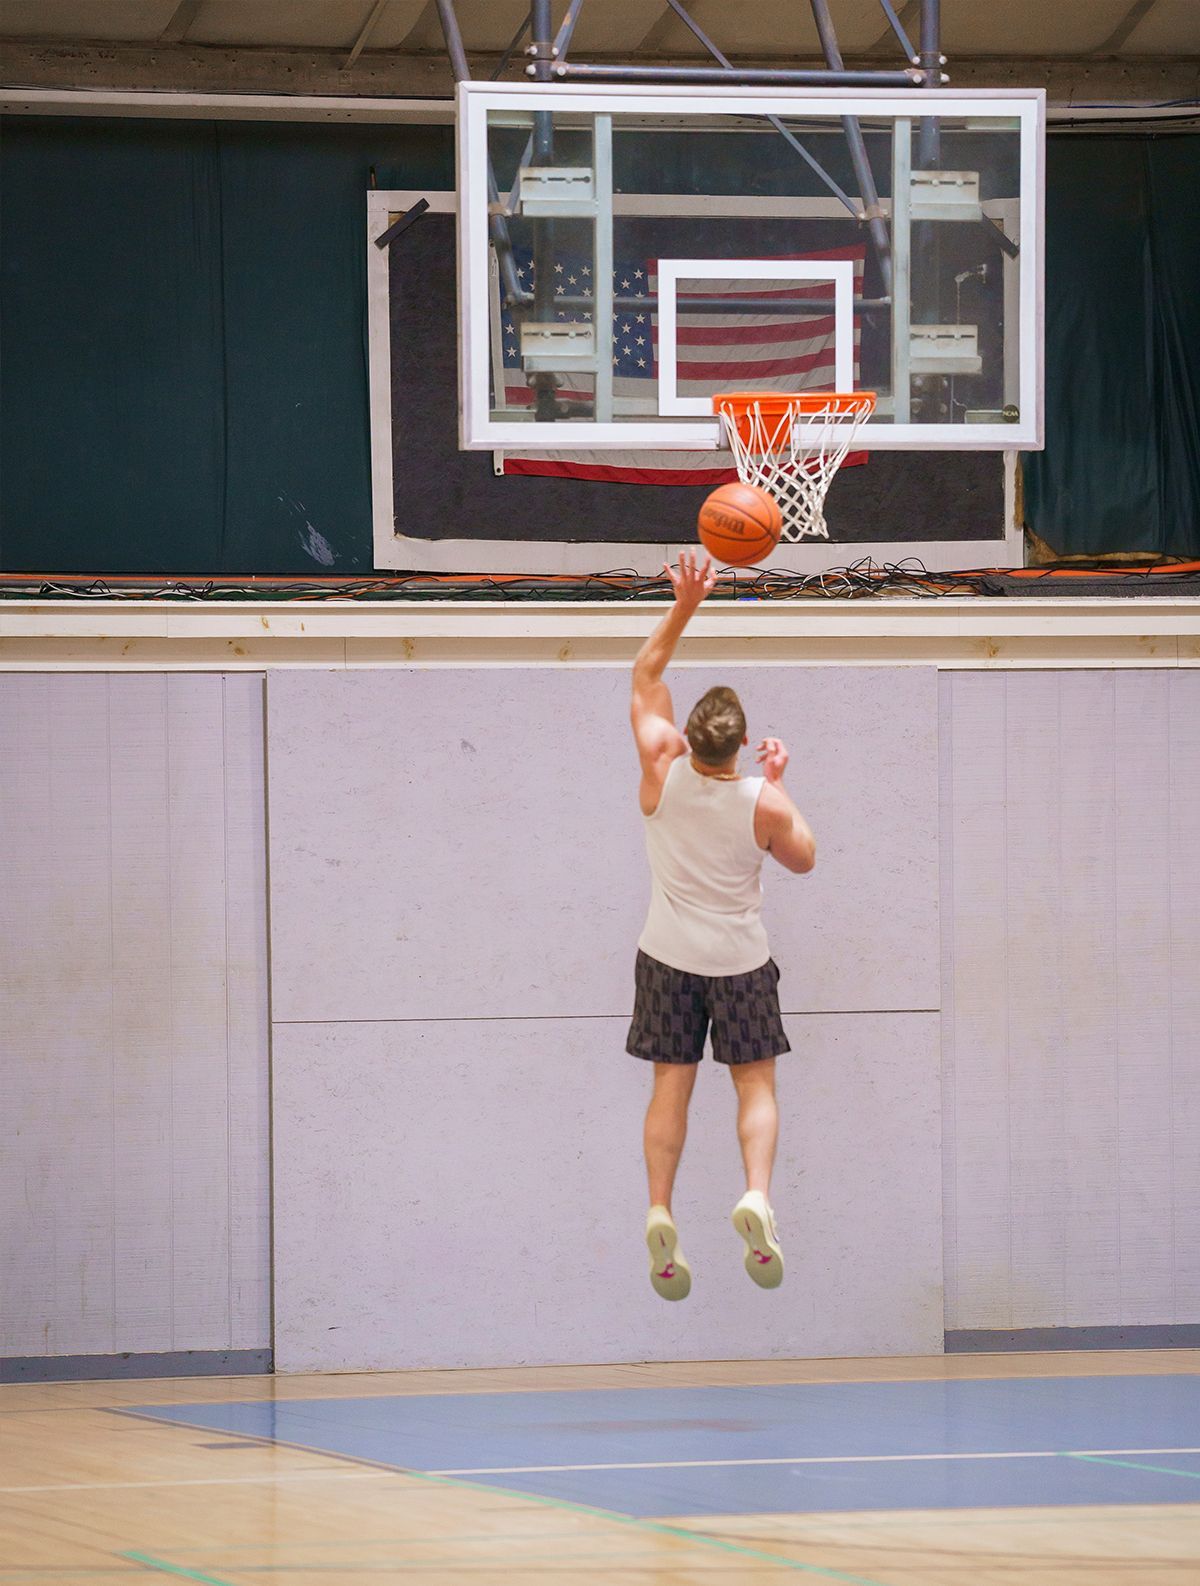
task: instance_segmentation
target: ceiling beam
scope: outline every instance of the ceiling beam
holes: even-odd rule
[[[0,89],[0,114],[7,116],[163,120],[205,120],[392,125],[455,126],[456,103],[452,97],[382,97],[343,93],[335,95],[168,92],[140,90]],[[1148,107],[1134,103],[1115,109],[1049,104],[1046,115],[1053,131],[1065,125],[1084,131],[1090,124],[1181,128],[1190,124],[1188,116],[1167,106]]]
[[[457,107],[452,97],[371,96],[362,94],[212,93],[132,90],[40,88],[10,89],[0,87],[0,112],[3,116],[153,120],[195,120],[437,126],[454,127]]]
[[[179,0],[170,18],[158,36],[158,43],[175,43],[183,41],[204,0]]]
[[[4,39],[0,80],[6,87],[151,90],[168,92],[450,97],[455,89],[445,52],[366,51],[346,70],[343,50],[240,48],[187,44],[160,46],[101,41],[66,44]],[[1032,58],[959,56],[951,62],[952,88],[1044,87],[1055,103],[1101,98],[1148,103],[1200,98],[1200,57]],[[501,57],[495,52],[468,56],[473,78],[486,79]],[[776,67],[779,60],[758,56],[737,61],[736,65]],[[820,57],[790,59],[789,64],[820,66]]]

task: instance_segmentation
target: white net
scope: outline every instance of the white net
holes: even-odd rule
[[[795,542],[807,537],[829,537],[823,507],[831,481],[847,455],[860,425],[876,407],[874,392],[849,393],[808,393],[788,398],[734,394],[713,397],[714,408],[723,420],[726,436],[741,480],[765,490],[777,500],[783,520],[782,539]]]

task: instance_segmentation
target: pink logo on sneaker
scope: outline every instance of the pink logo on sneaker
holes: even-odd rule
[[[765,1254],[758,1249],[754,1249],[753,1253],[760,1264],[769,1264],[773,1256],[769,1253]]]
[[[664,1269],[656,1275],[663,1279],[672,1279],[675,1275],[675,1266],[673,1262],[669,1262]]]

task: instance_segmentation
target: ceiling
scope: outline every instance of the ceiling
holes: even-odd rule
[[[444,48],[436,7],[430,0],[0,0],[0,39],[57,44],[92,41],[168,48],[180,45],[363,53],[442,54]],[[974,57],[1097,59],[1200,56],[1200,0],[942,0],[942,47],[951,60]],[[663,0],[585,0],[572,48],[574,59],[702,59],[704,50]],[[731,57],[803,60],[820,54],[811,9],[800,0],[691,0],[688,8],[697,23]],[[498,54],[506,48],[528,11],[528,0],[456,0],[465,43],[470,54]],[[844,56],[897,58],[898,49],[878,0],[829,0]],[[911,36],[918,29],[918,5],[896,2]],[[555,0],[555,24],[566,9],[566,0]]]

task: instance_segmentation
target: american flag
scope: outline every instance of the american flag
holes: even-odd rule
[[[677,301],[677,389],[680,395],[706,397],[720,390],[754,389],[785,391],[832,389],[834,370],[834,317],[824,310],[805,312],[805,299],[829,299],[832,284],[818,281],[768,287],[732,277],[706,281],[697,293],[680,292]],[[504,473],[655,484],[716,485],[738,477],[726,452],[607,450],[504,453]],[[618,411],[648,419],[657,416],[657,282],[653,262],[616,262],[613,294],[629,302],[613,312],[613,383]],[[590,261],[561,252],[553,260],[556,318],[566,323],[590,323],[594,282]],[[533,394],[521,369],[518,328],[507,310],[502,315],[505,400],[511,406],[528,406]],[[764,312],[688,312],[688,296],[721,297],[764,301]],[[853,261],[855,296],[862,295],[865,248],[858,246],[771,258]],[[563,375],[556,399],[592,403],[591,377]],[[518,277],[532,291],[537,277],[531,256],[517,254]],[[854,316],[854,377],[858,384],[860,323]],[[766,311],[766,303],[796,304],[795,316]],[[866,461],[865,452],[848,456],[847,464]]]

